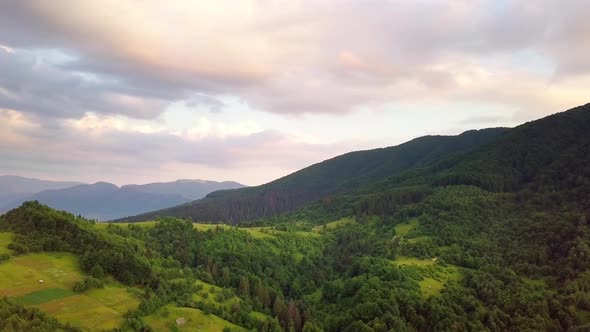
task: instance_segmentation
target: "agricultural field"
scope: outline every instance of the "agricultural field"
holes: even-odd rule
[[[106,286],[102,289],[93,289],[81,294],[77,294],[39,304],[38,307],[59,320],[64,322],[68,322],[74,326],[81,327],[89,331],[97,331],[119,327],[122,322],[122,315],[131,310],[136,309],[139,304],[139,299],[132,295],[125,287],[110,286]]]
[[[77,258],[73,255],[64,253],[36,253],[12,257],[4,262],[0,263],[0,296],[10,296],[8,297],[21,296],[49,289],[64,289],[71,290],[76,282],[81,281],[84,277],[79,267]]]
[[[78,259],[73,255],[65,253],[35,253],[12,257],[8,260],[0,263],[0,297],[5,296],[10,297],[27,306],[37,307],[60,320],[81,328],[86,331],[97,331],[119,327],[122,322],[122,315],[129,310],[136,309],[139,304],[139,299],[129,292],[127,288],[113,281],[109,282],[103,289],[92,289],[79,294],[72,291],[74,284],[86,278],[79,266]]]
[[[432,259],[421,259],[413,257],[402,256],[398,256],[395,260],[392,260],[392,263],[398,265],[415,265],[421,267],[435,265],[436,261]]]
[[[190,308],[181,308],[168,305],[158,310],[154,313],[144,318],[145,321],[156,331],[221,331],[226,327],[231,329],[231,331],[248,331],[213,314],[207,314],[198,309]],[[176,321],[179,318],[184,318],[186,323],[181,326],[177,326]]]

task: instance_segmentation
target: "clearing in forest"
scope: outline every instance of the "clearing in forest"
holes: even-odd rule
[[[88,331],[99,331],[119,327],[123,320],[122,315],[129,310],[137,309],[140,300],[129,292],[127,288],[113,281],[109,282],[103,289],[92,289],[82,293],[76,293],[72,291],[74,284],[79,281],[83,280],[86,276],[81,270],[76,256],[68,253],[35,253],[12,257],[8,260],[0,263],[0,297],[5,296],[10,297],[27,306],[37,307],[55,317],[62,322],[67,322]]]
[[[221,331],[226,327],[230,328],[233,331],[247,331],[247,330],[221,318],[212,314],[207,314],[198,309],[190,308],[181,308],[168,305],[158,310],[154,313],[144,318],[145,321],[156,331]],[[179,318],[184,318],[185,323],[181,326],[177,325],[176,320]]]

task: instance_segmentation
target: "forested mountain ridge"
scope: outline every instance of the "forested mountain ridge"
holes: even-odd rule
[[[294,211],[318,200],[336,193],[354,190],[378,180],[417,167],[427,165],[441,158],[464,153],[485,144],[507,132],[505,127],[480,130],[472,130],[456,136],[429,136],[421,137],[397,146],[364,151],[351,152],[310,166],[294,173],[261,186],[213,192],[203,199],[179,206],[124,219],[120,221],[137,221],[153,219],[158,216],[171,216],[201,220],[233,223],[271,217],[283,213]]]
[[[357,214],[371,209],[371,214],[380,211],[391,211],[401,204],[419,201],[432,192],[433,188],[451,185],[469,185],[478,187],[491,192],[548,191],[576,189],[568,192],[586,192],[590,185],[590,135],[585,134],[590,132],[590,103],[515,127],[489,143],[460,155],[448,156],[423,167],[417,167],[395,175],[381,179],[343,195],[335,195],[331,200],[319,202],[309,206],[313,215],[354,210]]]
[[[588,161],[590,153],[590,103],[567,111],[548,116],[539,120],[529,122],[513,129],[490,144],[473,151],[458,159],[456,163],[439,167],[433,180],[435,185],[458,184],[476,185],[490,191],[515,191],[527,188],[535,190],[554,190],[565,189],[584,184],[583,179],[590,177],[590,169]]]

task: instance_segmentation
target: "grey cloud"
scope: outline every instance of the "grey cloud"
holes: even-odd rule
[[[63,74],[78,71],[94,73],[114,78],[119,84],[106,87],[91,87],[94,92],[102,89],[160,101],[174,101],[183,100],[196,93],[208,95],[232,94],[240,97],[253,106],[272,112],[281,113],[329,112],[342,113],[371,102],[396,100],[404,97],[374,86],[393,86],[401,80],[413,80],[423,85],[425,94],[453,87],[456,80],[453,73],[440,69],[434,72],[430,67],[446,57],[463,57],[471,59],[496,53],[532,49],[551,57],[561,76],[590,72],[589,48],[578,45],[588,37],[584,15],[589,5],[584,1],[572,1],[565,5],[549,1],[479,1],[428,2],[348,1],[313,4],[295,13],[281,13],[260,23],[256,30],[243,33],[258,33],[269,42],[282,42],[276,46],[317,48],[319,59],[316,64],[299,63],[295,56],[277,68],[271,68],[269,77],[232,72],[207,72],[201,68],[193,71],[158,66],[135,58],[108,44],[104,38],[71,28],[68,24],[48,16],[32,1],[3,2],[0,7],[0,43],[23,48],[53,47],[66,50],[77,56],[77,60],[53,68]],[[71,116],[72,109],[88,108],[90,103],[101,111],[119,112],[134,117],[153,117],[164,109],[161,104],[144,111],[130,110],[97,98],[74,79],[55,82],[55,73],[48,71],[34,77],[36,81],[49,82],[58,91],[49,93],[62,97],[42,101],[40,106],[47,112]],[[379,70],[351,73],[350,69],[333,66],[335,55],[341,51],[351,51],[370,63],[380,63]],[[32,95],[24,95],[22,105],[15,102],[6,105],[21,109],[32,108]],[[288,33],[309,26],[313,28],[309,35],[294,38]],[[218,111],[222,106],[211,97],[197,101]],[[213,36],[217,38],[240,38],[240,36]],[[59,91],[71,89],[67,98]],[[315,85],[318,78],[323,80],[322,84]],[[308,69],[299,72],[300,65]],[[234,61],[241,61],[236,53]]]
[[[130,173],[134,169],[139,171],[156,170],[169,163],[175,162],[218,169],[238,169],[246,167],[271,167],[283,169],[297,169],[334,155],[335,151],[344,151],[346,147],[337,145],[315,145],[297,142],[282,134],[272,131],[267,131],[245,136],[209,137],[193,140],[165,133],[154,133],[146,134],[135,132],[111,130],[97,134],[81,130],[76,130],[63,123],[53,122],[50,126],[44,125],[33,129],[38,135],[30,135],[30,130],[0,126],[0,138],[11,134],[21,135],[24,139],[17,150],[8,140],[0,139],[0,154],[4,157],[0,161],[0,170],[5,172],[22,164],[34,170],[37,166],[49,169],[60,169],[63,175],[68,173],[67,169],[77,169],[76,172],[85,172],[100,167],[114,174],[119,170]],[[45,138],[51,136],[50,141]]]
[[[35,114],[46,117],[71,118],[76,118],[87,112],[93,112],[107,114],[121,114],[137,118],[147,118],[152,117],[160,113],[167,101],[135,95],[123,95],[117,83],[88,81],[82,78],[79,72],[65,71],[45,60],[40,56],[30,52],[18,50],[12,53],[0,51],[0,67],[2,71],[0,78],[0,108],[12,109]]]

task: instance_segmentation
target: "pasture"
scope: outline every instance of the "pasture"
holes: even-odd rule
[[[35,253],[12,257],[7,261],[0,263],[0,296],[10,297],[27,306],[37,307],[60,320],[81,328],[86,331],[99,331],[118,327],[123,321],[122,315],[131,309],[136,309],[140,301],[124,287],[115,282],[109,282],[103,289],[92,289],[80,294],[73,292],[72,289],[75,283],[86,278],[79,266],[78,260],[74,255],[66,253]]]
[[[231,331],[247,331],[247,330],[231,323],[213,314],[205,314],[202,310],[191,308],[181,308],[168,305],[158,310],[154,313],[144,318],[145,322],[151,326],[156,331],[222,331],[226,327],[231,328]],[[186,323],[182,326],[178,327],[176,323],[176,319],[181,317],[185,319]]]

